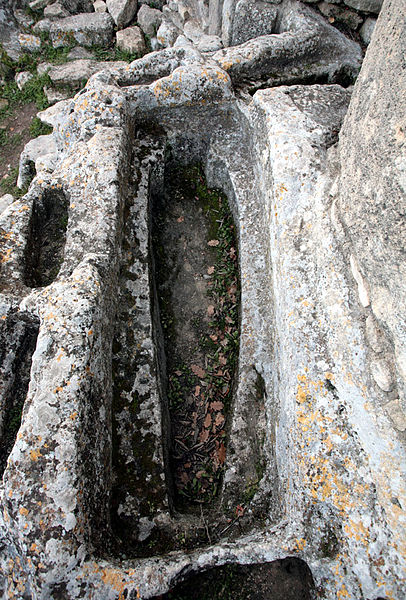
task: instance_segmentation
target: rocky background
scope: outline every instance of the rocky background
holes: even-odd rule
[[[0,469],[0,592],[5,599],[155,598],[197,573],[211,575],[213,567],[242,565],[264,597],[281,575],[280,567],[297,573],[309,598],[404,598],[406,569],[405,404],[404,240],[405,236],[405,0],[385,0],[372,36],[368,37],[382,3],[365,0],[338,2],[174,1],[153,6],[129,0],[0,3],[3,115],[36,99],[39,109],[36,137],[25,145],[12,183],[0,202],[1,267],[0,272]],[[174,512],[168,456],[169,431],[165,371],[151,242],[152,199],[168,193],[165,186],[167,170],[200,164],[209,185],[225,192],[233,215],[238,244],[240,279],[240,341],[226,451],[221,452],[222,484],[216,507],[226,522],[218,537],[209,512],[189,515]],[[189,547],[190,532],[200,530],[205,541]],[[254,577],[252,566],[270,578],[269,586]],[[129,535],[121,537],[114,525],[119,519]]]

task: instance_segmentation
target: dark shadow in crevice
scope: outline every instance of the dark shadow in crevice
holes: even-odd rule
[[[35,288],[49,285],[56,279],[63,261],[66,232],[68,221],[68,209],[69,203],[63,191],[47,189],[39,197],[35,198],[33,204],[24,256],[25,260],[24,269],[24,282],[27,286]]]
[[[293,557],[266,563],[248,565],[232,564],[212,568],[200,573],[194,573],[182,578],[182,582],[177,585],[168,593],[155,597],[155,600],[283,600],[311,600],[314,587],[313,577],[309,568],[303,560]]]
[[[7,316],[5,320],[0,322],[0,442],[0,476],[4,473],[8,457],[13,447],[21,421],[22,413],[29,385],[32,357],[36,347],[36,343],[39,330],[39,319],[27,313],[13,312]]]

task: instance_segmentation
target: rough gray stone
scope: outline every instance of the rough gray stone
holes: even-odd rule
[[[45,7],[44,12],[44,17],[52,20],[54,19],[63,18],[69,16],[70,13],[58,2],[53,3]]]
[[[369,12],[377,14],[380,12],[383,2],[383,0],[344,0],[344,3],[348,6],[357,10],[365,12]]]
[[[102,13],[107,12],[107,6],[104,0],[96,0],[93,5],[94,7],[95,12],[99,12]]]
[[[306,561],[324,598],[402,598],[406,568],[404,526],[406,516],[404,410],[394,386],[386,397],[371,379],[371,351],[365,345],[365,314],[372,309],[388,338],[385,358],[390,371],[392,344],[401,380],[403,306],[401,249],[404,236],[401,223],[404,132],[401,117],[403,47],[402,22],[399,6],[386,2],[350,103],[339,147],[333,147],[351,92],[338,85],[289,85],[235,95],[230,77],[218,64],[187,43],[93,75],[85,88],[53,118],[55,149],[34,159],[37,173],[26,196],[13,202],[0,217],[0,339],[7,358],[0,353],[0,423],[10,399],[6,392],[18,371],[15,357],[29,323],[38,334],[28,373],[29,381],[21,425],[0,483],[0,592],[4,597],[76,600],[106,600],[160,596],[186,575],[224,564],[267,562],[293,557]],[[163,501],[146,515],[139,509],[145,495],[138,491],[120,505],[141,539],[167,527],[174,540],[191,515],[171,517],[164,474],[164,427],[155,366],[161,359],[155,348],[149,251],[149,189],[162,185],[168,146],[172,165],[201,161],[210,185],[226,191],[235,218],[241,273],[240,353],[220,508],[233,513],[262,460],[263,472],[245,512],[261,508],[259,526],[240,535],[237,528],[206,546],[140,558],[116,553],[108,546],[111,539],[112,469],[113,339],[131,342],[116,344],[130,355],[129,387],[122,390],[128,406],[136,399],[144,418],[135,424],[129,410],[121,411],[119,427],[136,436],[138,447],[120,439],[134,473],[139,446],[151,448],[144,480],[149,489],[153,472],[158,472]],[[47,233],[34,220],[42,205],[69,209],[62,261],[51,284],[35,287],[26,279],[27,262],[34,239]],[[269,54],[286,51],[286,62],[297,60],[299,73],[322,39],[331,54],[338,39],[310,19],[306,10],[291,11],[281,7],[281,28],[277,43],[267,40]],[[377,173],[371,191],[383,192],[366,218],[371,167]],[[361,282],[370,295],[371,308],[362,308],[356,291]],[[364,151],[378,133],[384,138],[376,156]],[[344,227],[333,227],[333,208]],[[378,188],[384,177],[391,177],[391,187]],[[310,43],[307,28],[314,27],[315,46]],[[253,52],[258,47],[247,41],[242,47]],[[377,242],[376,257],[365,246]],[[126,303],[129,308],[129,323],[123,319]],[[143,125],[152,133],[143,138]]]
[[[15,79],[17,86],[21,91],[25,85],[33,78],[33,74],[27,71],[23,71],[16,74]]]
[[[372,36],[376,23],[376,19],[372,18],[373,17],[368,17],[365,21],[360,30],[360,35],[364,43],[367,45],[370,43]]]
[[[34,19],[29,15],[27,15],[25,11],[21,9],[14,9],[13,13],[17,22],[18,22],[19,26],[23,28],[27,28],[31,27],[34,23]]]
[[[349,10],[340,6],[326,2],[321,2],[318,6],[321,13],[325,16],[335,20],[343,23],[351,29],[356,30],[362,22],[364,20],[362,18],[357,12]]]
[[[384,336],[382,331],[379,327],[375,319],[372,315],[368,315],[366,322],[366,333],[368,342],[373,350],[377,353],[382,353],[385,347]]]
[[[402,407],[399,399],[396,399],[385,405],[385,409],[389,415],[395,426],[397,430],[402,432],[406,430],[406,413]]]
[[[64,113],[67,106],[69,102],[68,100],[63,100],[44,110],[37,113],[37,117],[44,123],[53,127],[55,126],[58,120]]]
[[[43,10],[46,6],[52,2],[54,0],[33,0],[29,3],[29,7],[34,11],[39,11]]]
[[[68,60],[89,59],[93,59],[94,57],[92,53],[88,50],[85,48],[78,46],[80,47],[75,47],[68,53],[67,58]]]
[[[45,33],[49,33],[52,24],[52,20],[48,19],[42,19],[36,23],[32,29],[33,32],[37,34]]]
[[[147,35],[151,36],[155,36],[158,29],[162,21],[163,16],[162,12],[156,9],[151,8],[147,4],[143,4],[138,11],[137,16],[137,21],[141,28]]]
[[[124,51],[132,53],[136,53],[140,55],[144,54],[146,50],[145,40],[141,30],[139,26],[134,26],[118,31],[116,34],[116,43],[118,48]]]
[[[128,25],[129,25],[135,16],[137,11],[137,0],[106,0],[107,8],[115,23],[120,30]]]
[[[406,88],[406,73],[401,66],[405,50],[406,33],[401,3],[388,1],[385,12],[380,15],[364,60],[362,71],[356,82],[351,102],[340,136],[341,173],[339,183],[340,195],[337,204],[338,212],[347,233],[349,242],[368,286],[372,309],[378,321],[390,338],[399,375],[399,382],[403,382],[406,375],[403,365],[406,354],[406,328],[404,318],[404,300],[406,293],[406,275],[403,246],[406,233],[404,216],[406,187],[404,92]]]
[[[0,197],[0,214],[4,212],[14,201],[14,197],[10,194],[6,194]]]
[[[177,38],[182,32],[174,25],[166,20],[163,21],[158,29],[156,37],[158,43],[161,48],[167,48],[173,46]]]
[[[72,97],[75,92],[65,89],[55,89],[54,87],[44,86],[44,92],[47,98],[48,103],[51,105],[58,103]]]
[[[327,77],[328,81],[343,80],[348,82],[355,78],[361,65],[362,57],[359,45],[351,41],[325,21],[323,17],[304,5],[294,2],[282,4],[279,29],[282,33],[264,36],[248,41],[238,46],[226,48],[213,54],[213,59],[228,72],[235,83],[244,81],[253,85],[266,85],[273,86],[297,81],[298,77],[303,81],[317,77]]]
[[[125,61],[116,61],[106,62],[87,59],[79,59],[64,64],[52,66],[48,71],[48,74],[54,86],[59,87],[63,87],[74,90],[77,89],[83,85],[83,81],[87,81],[92,75],[102,70],[113,70],[126,65]]]
[[[390,392],[393,388],[394,383],[390,367],[388,362],[384,359],[374,359],[371,364],[371,372],[374,379],[376,383],[380,389],[386,392]]]
[[[235,9],[231,41],[231,45],[238,45],[248,40],[259,36],[273,33],[274,31],[278,10],[276,6],[263,1],[247,0],[239,0]]]
[[[22,188],[28,186],[32,177],[32,166],[39,157],[51,154],[52,155],[56,155],[56,146],[54,137],[52,135],[42,135],[30,141],[26,144],[20,157],[19,168],[19,172],[17,182],[17,187]]]
[[[18,40],[22,50],[24,51],[33,52],[38,51],[41,47],[41,39],[35,35],[23,33],[19,33],[18,36]]]
[[[71,45],[73,39],[80,45],[90,46],[93,45],[109,46],[113,38],[114,23],[110,15],[101,13],[87,13],[69,17],[51,22],[49,33],[52,43],[55,48]]]
[[[91,0],[59,0],[59,2],[70,14],[89,13],[94,11],[93,5]]]

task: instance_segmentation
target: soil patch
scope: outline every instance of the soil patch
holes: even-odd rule
[[[166,594],[156,598],[162,600],[301,600],[308,600],[312,599],[313,580],[310,570],[304,562],[295,558],[289,558],[269,563],[250,565],[228,565],[220,567],[216,567],[202,573],[192,575],[185,581]]]
[[[157,285],[167,367],[167,393],[169,404],[172,440],[170,456],[175,492],[175,507],[182,512],[187,512],[191,505],[210,503],[216,496],[221,480],[226,454],[227,415],[231,404],[234,374],[238,353],[238,316],[239,294],[237,249],[234,227],[225,197],[222,193],[207,188],[202,172],[198,167],[183,169],[167,167],[165,175],[165,192],[154,200],[153,217],[153,243]]]
[[[0,124],[0,181],[4,181],[11,176],[16,180],[16,168],[18,167],[20,155],[23,150],[25,145],[33,136],[30,130],[30,125],[38,110],[34,101],[28,104],[23,105],[4,118]],[[2,184],[1,193],[7,193]]]

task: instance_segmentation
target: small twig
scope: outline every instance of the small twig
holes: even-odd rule
[[[202,504],[200,505],[201,513],[201,518],[205,527],[206,532],[210,545],[212,542],[207,524],[203,514],[203,511]]]

